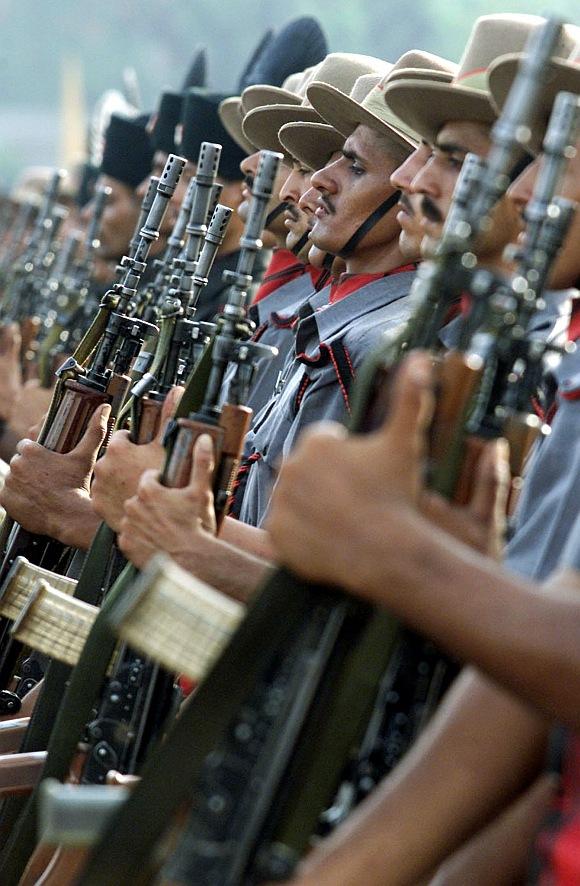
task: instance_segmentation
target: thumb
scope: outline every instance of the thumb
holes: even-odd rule
[[[471,507],[475,517],[485,522],[489,522],[493,515],[499,511],[505,513],[507,495],[509,490],[510,477],[509,460],[509,445],[505,439],[501,438],[488,444],[480,457],[477,465]]]
[[[93,465],[106,434],[111,408],[109,404],[104,404],[95,410],[88,423],[85,431],[82,437],[72,452],[78,457],[92,460]]]
[[[415,458],[419,457],[425,449],[427,428],[432,417],[434,405],[433,380],[433,369],[430,356],[423,352],[413,352],[405,359],[397,371],[393,386],[388,417],[379,434],[383,436],[384,441],[389,443],[389,447],[396,446],[399,451],[407,452]]]
[[[173,416],[176,410],[184,391],[184,386],[173,386],[166,396],[162,406],[159,427],[157,434],[157,439],[162,440],[168,423]]]
[[[213,476],[215,465],[214,445],[212,437],[208,433],[203,433],[198,438],[195,444],[193,452],[192,466],[189,485],[194,487],[199,491],[211,490],[213,482]]]

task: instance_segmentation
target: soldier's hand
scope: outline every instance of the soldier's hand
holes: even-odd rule
[[[432,493],[426,491],[421,501],[421,512],[444,530],[465,544],[484,554],[500,559],[503,552],[506,521],[506,511],[510,480],[509,459],[509,447],[506,440],[500,439],[486,443],[478,460],[473,483],[468,502],[464,505],[455,505]]]
[[[213,441],[209,435],[203,433],[195,443],[190,480],[187,486],[179,489],[167,488],[160,484],[157,471],[149,470],[142,476],[136,495],[127,501],[118,539],[119,547],[132,563],[142,569],[156,552],[164,551],[186,568],[197,548],[203,556],[204,545],[216,535],[216,525],[212,487],[214,467],[214,456]]]
[[[293,454],[283,467],[274,494],[268,524],[274,547],[282,562],[310,580],[334,583],[355,589],[364,583],[365,564],[375,557],[377,538],[385,535],[389,519],[403,519],[407,513],[417,512],[417,504],[423,491],[423,466],[427,430],[433,406],[430,359],[424,354],[413,354],[404,362],[395,380],[389,417],[380,431],[364,436],[347,436],[343,427],[324,425],[304,434]]]
[[[149,469],[160,470],[164,462],[165,452],[162,442],[165,429],[168,422],[173,415],[183,392],[183,387],[175,387],[168,394],[162,408],[158,433],[150,443],[136,445],[130,441],[128,431],[122,430],[113,434],[105,455],[95,465],[91,495],[95,511],[113,529],[118,532],[124,512],[125,501],[136,494],[139,482],[144,472]]]
[[[88,548],[99,522],[90,502],[90,479],[97,455],[106,433],[110,406],[104,405],[91,417],[84,435],[75,448],[66,454],[56,453],[28,439],[21,440],[17,447],[17,451],[10,464],[10,469],[0,496],[0,503],[10,516],[31,532],[47,535],[73,547]]]

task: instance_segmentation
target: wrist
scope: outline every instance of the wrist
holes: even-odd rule
[[[402,505],[394,507],[391,503],[388,508],[383,506],[375,508],[373,513],[367,513],[362,520],[357,521],[359,532],[352,545],[348,546],[348,563],[344,571],[345,579],[342,583],[351,591],[388,606],[391,593],[396,593],[422,563],[423,552],[427,553],[429,538],[425,536],[423,522],[412,507]]]
[[[87,550],[90,546],[96,531],[101,521],[99,517],[94,510],[89,495],[85,492],[76,489],[72,494],[68,495],[66,500],[54,516],[54,527],[50,535],[67,546]]]

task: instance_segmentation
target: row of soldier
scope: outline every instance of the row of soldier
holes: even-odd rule
[[[578,279],[577,154],[580,30],[524,15],[491,15],[476,21],[459,64],[413,49],[393,64],[366,56],[330,53],[313,22],[299,22],[263,48],[260,70],[281,86],[255,81],[234,98],[194,88],[181,95],[164,93],[152,118],[111,118],[96,194],[104,194],[99,253],[90,261],[94,291],[118,274],[85,338],[61,337],[65,357],[50,409],[42,381],[20,382],[33,346],[22,348],[23,322],[8,325],[15,274],[4,261],[3,455],[15,449],[0,500],[8,515],[3,534],[4,598],[28,564],[34,592],[2,642],[5,772],[30,764],[32,797],[9,798],[0,820],[2,883],[38,883],[48,862],[55,883],[256,883],[290,879],[298,886],[344,884],[578,882],[577,780],[577,509],[574,431],[578,399],[576,286]],[[38,629],[38,647],[22,627],[48,584],[77,597],[75,645],[53,613]],[[94,820],[89,837],[52,826],[34,854],[37,809],[51,804],[66,820],[67,803],[87,803]],[[66,780],[79,740],[88,751],[74,801],[49,779]],[[288,35],[301,37],[303,71],[289,73],[283,51]],[[264,268],[257,223],[272,256],[246,314],[243,302]],[[132,706],[138,682],[147,710],[112,716],[119,697]],[[152,173],[160,184],[145,224],[138,214]],[[157,603],[156,622],[132,618],[144,598]],[[155,422],[140,436],[148,401],[155,403]],[[21,440],[23,414],[38,428]],[[191,806],[186,827],[177,824],[184,802]],[[108,794],[96,809],[91,784]],[[189,218],[179,206],[195,192]],[[200,346],[177,342],[177,328]],[[121,647],[110,625],[125,626]],[[0,601],[3,623],[16,618]],[[89,222],[97,197],[82,212]]]

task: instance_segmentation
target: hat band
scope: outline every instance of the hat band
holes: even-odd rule
[[[488,68],[485,67],[461,74],[451,83],[451,86],[459,86],[468,88],[482,92],[489,93],[488,76]]]

